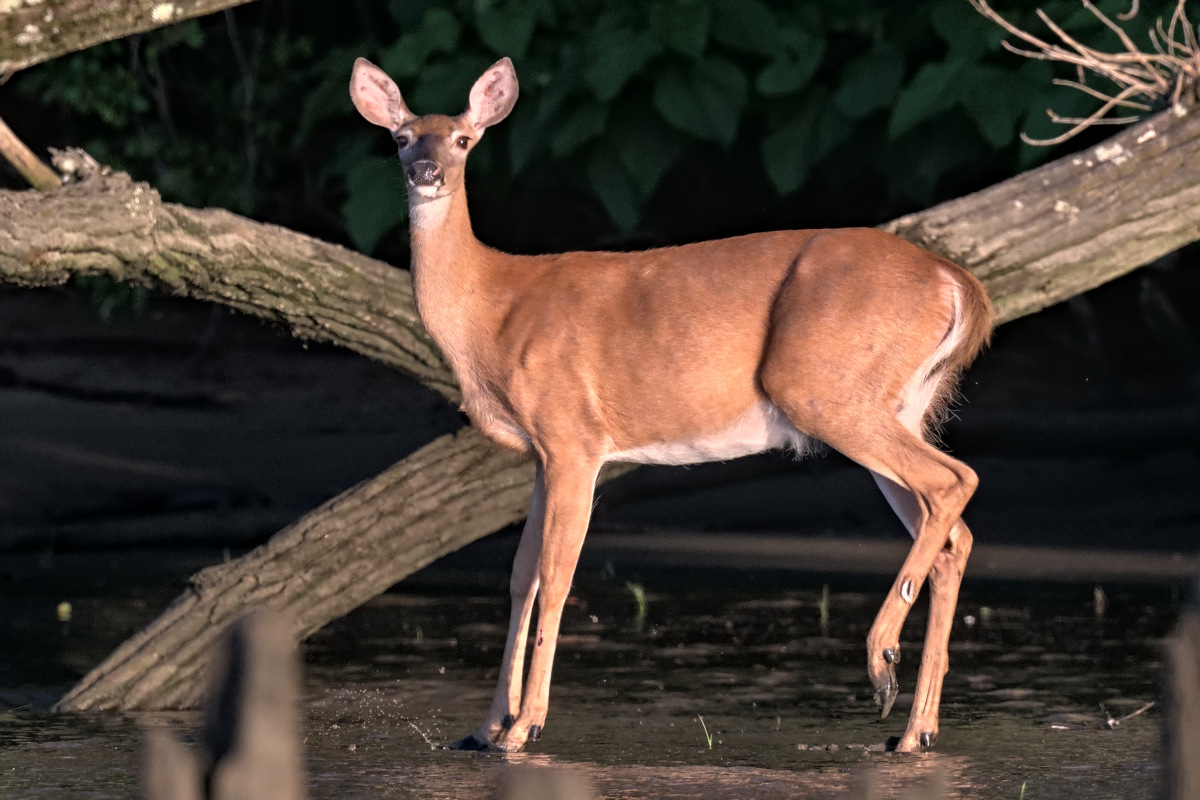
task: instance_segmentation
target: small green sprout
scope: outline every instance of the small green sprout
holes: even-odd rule
[[[829,584],[824,584],[822,590],[821,597],[819,602],[820,624],[821,636],[828,637],[829,633],[830,611],[830,588]]]
[[[644,588],[641,584],[627,581],[625,584],[626,588],[633,597],[636,604],[635,621],[635,627],[639,632],[643,629],[647,615],[648,609],[648,603]]]
[[[711,750],[713,746],[713,735],[708,730],[702,716],[698,714],[698,719],[702,726],[707,743],[708,749]]]

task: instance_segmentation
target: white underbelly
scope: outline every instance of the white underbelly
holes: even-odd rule
[[[612,453],[605,459],[609,461],[648,464],[679,465],[728,460],[779,448],[790,449],[801,455],[812,449],[812,440],[793,427],[779,408],[769,401],[764,400],[731,426],[719,431],[703,433],[687,439],[650,444]]]

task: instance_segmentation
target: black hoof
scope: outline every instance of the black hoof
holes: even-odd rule
[[[464,751],[484,751],[490,749],[490,743],[480,740],[474,733],[451,744],[450,749]]]
[[[888,648],[883,651],[882,656],[887,663],[895,665],[900,663],[900,654],[898,650],[892,648]]]
[[[898,695],[898,684],[893,666],[889,664],[883,685],[877,685],[874,697],[876,703],[880,710],[880,718],[886,718],[890,712]]]
[[[529,727],[528,737],[528,741],[534,742],[539,740],[542,732],[542,726],[538,725],[533,725]]]
[[[503,718],[501,724],[504,730],[510,729],[515,722],[515,717],[511,714],[506,714]]]
[[[920,734],[919,739],[921,746],[926,749],[932,748],[936,741],[936,736],[930,731],[925,731]]]
[[[890,752],[895,752],[897,749],[901,738],[893,736],[888,738],[885,743],[884,746],[885,751]]]

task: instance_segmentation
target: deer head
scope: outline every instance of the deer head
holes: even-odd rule
[[[377,66],[362,58],[355,61],[350,86],[350,94],[356,108],[370,122],[388,129],[396,143],[404,170],[411,204],[452,195],[462,187],[466,158],[487,128],[500,122],[511,112],[518,95],[518,83],[512,62],[507,56],[489,67],[472,87],[467,107],[460,115],[452,117],[438,114],[419,116],[409,110],[395,82]]]

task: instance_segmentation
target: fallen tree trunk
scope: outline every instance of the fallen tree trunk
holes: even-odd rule
[[[394,570],[383,565],[404,564],[402,571],[412,572],[460,546],[524,516],[533,484],[533,464],[493,445],[470,426],[453,436],[443,436],[380,475],[326,503],[238,561],[209,568],[193,576],[186,591],[151,625],[121,646],[59,702],[57,709],[135,709],[193,707],[203,698],[205,665],[224,627],[252,606],[269,606],[294,623],[297,639],[305,638],[331,620],[343,615],[392,586]]]
[[[984,190],[895,221],[882,227],[966,266],[985,284],[1001,323],[1029,314],[1098,286],[1200,238],[1200,163],[1200,108],[1167,110],[1089,149],[1061,159]]]
[[[298,635],[308,634],[429,562],[521,517],[531,487],[530,468],[470,430],[436,441],[374,480],[341,495],[239,561],[205,570],[167,612],[102,663],[59,703],[59,709],[168,707],[189,704],[195,698],[197,665],[232,612],[253,603],[282,606],[302,621]],[[219,302],[287,324],[298,335],[334,342],[385,361],[452,397],[455,386],[413,314],[409,274],[316,240],[215,210],[199,211],[163,203],[149,187],[114,176],[47,194],[0,192],[0,280],[27,286],[59,284],[75,273],[99,273],[144,283],[167,292]],[[1095,147],[962,199],[892,222],[888,228],[958,260],[981,276],[1004,321],[1027,314],[1131,270],[1200,237],[1200,115],[1165,112]],[[326,536],[338,532],[338,567],[326,572]],[[465,446],[479,465],[465,480],[454,454]],[[77,220],[88,228],[63,229],[61,220]],[[354,508],[358,524],[338,520]]]
[[[102,43],[247,3],[251,0],[121,0],[59,0],[49,3],[38,0],[10,0],[0,4],[0,77],[39,63]]]
[[[73,274],[99,274],[139,283],[165,293],[216,302],[287,325],[297,337],[332,342],[389,364],[449,397],[458,397],[454,379],[417,319],[408,272],[277,226],[255,222],[219,209],[194,209],[162,201],[155,189],[121,174],[99,174],[50,192],[0,191],[0,281],[27,287],[61,285]],[[973,194],[888,223],[882,227],[956,261],[980,277],[993,300],[1001,323],[1027,315],[1123,275],[1200,238],[1200,113],[1165,111],[1086,151],[1066,157]]]
[[[396,368],[452,400],[458,397],[457,383],[431,339],[418,321],[409,273],[355,252],[273,225],[255,222],[220,209],[195,209],[163,202],[156,191],[122,173],[97,174],[51,192],[0,191],[0,281],[26,288],[64,284],[74,275],[104,275],[118,281],[132,281],[166,294],[218,303],[286,326],[297,338],[334,343]]]

